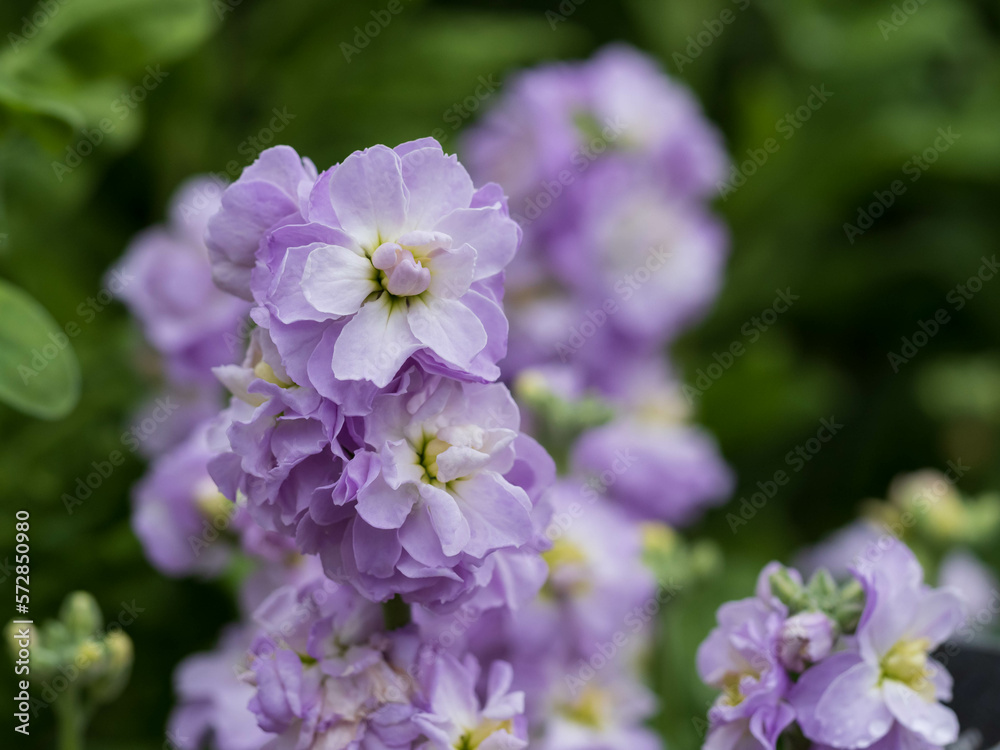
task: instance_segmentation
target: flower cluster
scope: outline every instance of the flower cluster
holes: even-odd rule
[[[465,156],[475,177],[499,181],[510,197],[511,212],[526,231],[523,247],[510,266],[507,280],[512,349],[503,366],[507,377],[571,402],[595,395],[610,406],[611,422],[590,428],[571,450],[574,473],[599,483],[603,491],[637,517],[685,526],[730,494],[733,480],[711,437],[691,424],[674,375],[664,365],[663,349],[708,308],[721,284],[727,241],[722,225],[708,213],[706,201],[725,161],[719,138],[687,90],[663,74],[652,60],[629,48],[611,45],[584,63],[549,65],[517,76],[503,98],[464,139]]]
[[[242,587],[243,622],[227,631],[215,652],[193,656],[179,668],[171,738],[178,747],[342,749],[510,750],[528,745],[551,750],[659,750],[662,741],[645,725],[657,709],[640,667],[652,645],[655,618],[682,585],[646,564],[651,546],[675,561],[684,545],[667,525],[686,526],[729,494],[733,480],[710,435],[692,424],[663,349],[710,304],[718,288],[725,256],[726,236],[703,204],[723,161],[716,137],[689,95],[637,52],[611,47],[583,66],[551,66],[525,75],[467,142],[473,177],[432,138],[366,149],[323,171],[286,145],[266,149],[217,199],[188,250],[200,252],[199,280],[211,277],[229,306],[251,321],[238,357],[211,343],[200,349],[199,376],[209,368],[230,394],[229,402],[156,462],[136,491],[135,527],[154,563],[170,574],[218,575],[230,562],[236,545],[219,545],[214,537],[235,538],[256,567]],[[167,266],[157,282],[184,286]],[[528,404],[523,418],[507,384]]]
[[[642,528],[605,500],[583,494],[584,485],[562,479],[545,495],[551,518],[545,534],[553,544],[543,555],[548,571],[538,596],[518,607],[494,610],[477,598],[450,617],[424,612],[415,613],[417,622],[438,642],[475,654],[480,660],[501,659],[514,666],[514,686],[526,693],[528,727],[535,746],[552,750],[595,747],[626,748],[660,748],[660,741],[642,725],[655,711],[655,701],[642,683],[638,664],[651,639],[653,614],[676,592],[661,589],[642,559],[644,543]]]
[[[227,632],[217,652],[190,657],[178,672],[178,690],[182,700],[171,720],[170,737],[181,748],[200,748],[207,739],[223,750],[247,750],[264,747],[333,748],[378,748],[431,750],[525,748],[524,693],[511,690],[511,667],[502,661],[493,662],[482,681],[478,662],[468,654],[463,659],[423,641],[413,625],[392,631],[384,629],[382,608],[360,596],[351,586],[338,586],[321,575],[296,584],[290,583],[275,589],[253,612],[253,627]]]
[[[510,196],[511,212],[526,229],[525,246],[510,270],[509,293],[520,302],[512,311],[511,355],[506,364],[509,372],[544,363],[572,364],[590,388],[613,389],[621,371],[646,360],[663,342],[671,340],[705,311],[720,287],[727,240],[721,225],[706,211],[705,202],[726,163],[720,140],[687,90],[663,74],[652,60],[629,48],[611,45],[586,63],[549,66],[521,74],[511,84],[504,98],[465,139],[464,150],[474,176],[499,182]]]
[[[541,546],[532,512],[544,487],[536,480],[547,472],[548,456],[520,430],[519,410],[498,378],[497,362],[506,352],[507,322],[501,307],[504,269],[516,252],[521,234],[497,185],[475,188],[465,169],[430,138],[389,149],[381,145],[354,154],[321,174],[287,146],[268,149],[222,194],[221,207],[209,223],[207,235],[215,278],[222,287],[253,302],[251,316],[256,324],[244,362],[215,370],[235,396],[217,426],[229,445],[210,461],[211,474],[229,499],[245,498],[250,514],[265,529],[292,538],[302,552],[319,555],[330,578],[346,581],[371,600],[384,601],[401,594],[410,602],[447,606],[489,584],[499,564],[493,554]]]
[[[952,590],[932,588],[923,583],[923,570],[911,551],[899,541],[880,547],[878,557],[851,569],[854,581],[839,589],[825,569],[816,573],[806,587],[797,571],[772,563],[761,573],[755,597],[726,604],[718,612],[718,626],[699,648],[697,662],[702,680],[723,691],[710,710],[706,748],[775,747],[780,735],[798,731],[815,745],[848,750],[867,748],[942,747],[958,739],[958,722],[953,712],[939,702],[951,699],[951,676],[930,654],[954,632],[963,619],[962,601]]]

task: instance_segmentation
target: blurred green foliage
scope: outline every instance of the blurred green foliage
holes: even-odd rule
[[[104,273],[136,231],[162,218],[166,198],[182,179],[199,171],[233,177],[269,142],[289,143],[324,167],[373,142],[395,143],[439,131],[448,150],[485,101],[467,104],[481,77],[498,81],[520,66],[589,55],[600,44],[620,38],[660,56],[666,70],[690,83],[723,133],[736,162],[745,162],[772,137],[780,146],[717,206],[731,225],[733,249],[725,290],[710,318],[677,346],[676,357],[689,384],[736,340],[747,348],[698,398],[699,418],[715,432],[741,480],[734,504],[712,513],[692,534],[713,539],[726,558],[716,574],[683,591],[664,615],[653,679],[665,707],[657,723],[679,748],[697,747],[697,724],[711,694],[693,676],[693,646],[706,635],[720,600],[749,594],[757,569],[854,518],[863,497],[881,497],[895,473],[959,459],[971,466],[959,489],[972,494],[999,487],[1000,371],[994,358],[1000,338],[1000,298],[991,280],[958,309],[950,296],[996,252],[1000,228],[1000,8],[985,0],[915,3],[916,13],[894,12],[901,3],[824,0],[502,0],[403,0],[402,10],[362,46],[356,34],[386,2],[306,0],[6,0],[0,6],[0,274],[40,302],[61,326],[80,326],[72,341],[82,371],[82,398],[70,417],[42,422],[0,406],[0,563],[12,554],[14,509],[31,510],[32,613],[51,616],[68,590],[87,589],[109,614],[128,604],[142,610],[128,630],[137,647],[132,684],[113,709],[97,714],[91,735],[93,750],[150,750],[163,746],[172,667],[186,654],[209,646],[234,611],[225,584],[167,580],[149,567],[128,525],[129,489],[144,467],[121,441],[148,392],[134,327],[120,306],[99,303]],[[735,535],[724,516],[779,469],[792,480]],[[70,516],[59,498],[116,449],[128,458]],[[942,308],[950,320],[895,371],[888,358]],[[796,471],[789,459],[831,416],[846,426]],[[864,232],[849,238],[844,224],[853,224],[898,179],[906,187]],[[912,181],[914,159],[933,146],[939,127],[960,136]],[[752,323],[786,287],[800,298],[766,330]],[[51,716],[32,727],[36,747],[51,747]],[[812,86],[832,92],[826,102],[803,117]],[[7,576],[2,596],[13,596],[13,577]],[[342,42],[360,48],[345,60]]]

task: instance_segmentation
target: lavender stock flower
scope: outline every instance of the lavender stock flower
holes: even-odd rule
[[[349,580],[369,597],[381,601],[401,592],[416,602],[446,604],[490,582],[495,563],[489,557],[500,550],[538,549],[532,510],[543,490],[551,461],[530,439],[519,433],[519,412],[504,385],[464,383],[416,371],[407,372],[401,392],[375,398],[373,414],[364,422],[363,448],[356,451],[339,479],[325,495],[318,492],[297,533],[304,550],[319,553],[331,577]]]
[[[223,208],[211,222],[209,235],[218,281],[256,300],[255,320],[270,332],[295,383],[310,383],[326,396],[337,398],[338,381],[366,380],[384,388],[411,355],[429,370],[487,382],[497,378],[496,363],[506,349],[507,323],[499,304],[501,273],[517,249],[521,231],[507,215],[502,193],[491,184],[476,190],[464,168],[432,139],[421,139],[391,149],[380,145],[352,155],[317,178],[286,146],[267,150],[223,196]]]
[[[937,701],[951,699],[951,676],[929,654],[953,632],[962,620],[962,602],[955,593],[923,584],[923,572],[912,551],[896,540],[851,569],[857,581],[838,588],[829,572],[821,571],[804,587],[798,573],[771,563],[760,576],[756,597],[724,605],[719,611],[719,626],[699,648],[698,663],[703,680],[724,690],[710,712],[711,729],[706,747],[773,747],[780,733],[794,721],[813,746],[845,750],[943,747],[957,739],[958,727],[955,715]],[[861,598],[865,601],[858,620]]]
[[[954,713],[937,701],[951,698],[951,677],[942,665],[928,655],[958,627],[962,619],[962,601],[949,590],[934,590],[923,584],[923,572],[914,555],[897,540],[875,562],[856,567],[852,571],[865,589],[866,605],[851,648],[837,653],[805,672],[789,695],[804,734],[814,742],[838,748],[867,748],[884,739],[891,747],[943,746],[957,740],[958,724]]]
[[[795,714],[785,700],[790,681],[779,659],[781,636],[786,612],[759,598],[752,598],[722,605],[718,613],[718,626],[698,649],[697,661],[699,674],[706,683],[724,690],[709,712],[710,730],[704,746],[715,750],[727,750],[738,747],[762,747],[773,750],[778,736],[794,720]]]

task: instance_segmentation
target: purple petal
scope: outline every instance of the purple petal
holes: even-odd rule
[[[433,298],[427,299],[411,299],[406,317],[409,323],[409,329],[418,340],[447,362],[459,366],[467,365],[487,344],[487,335],[482,323],[471,310],[459,301]]]
[[[409,202],[407,208],[407,225],[411,228],[430,228],[442,217],[456,209],[469,207],[474,191],[471,178],[454,156],[445,155],[438,146],[411,151],[402,157],[402,173],[404,182],[409,192]]]
[[[417,493],[412,485],[404,485],[398,489],[393,489],[379,476],[359,491],[357,502],[358,515],[367,523],[378,529],[398,529],[403,525],[417,500]]]
[[[469,479],[454,483],[454,491],[461,500],[464,515],[471,533],[465,551],[472,556],[481,557],[494,550],[506,547],[515,547],[526,543],[531,535],[530,502],[523,490],[508,483],[499,476],[491,473],[483,473]]]
[[[331,199],[341,227],[372,251],[384,241],[393,240],[404,227],[406,218],[406,197],[399,157],[389,148],[379,145],[363,151],[353,153],[336,170],[330,178],[329,185]]]
[[[476,281],[501,272],[512,260],[518,248],[519,231],[516,223],[496,208],[457,209],[441,219],[433,228],[451,235],[455,246],[469,244],[475,249],[477,258],[475,276]]]
[[[432,252],[425,261],[432,274],[429,289],[434,296],[444,299],[457,299],[466,294],[474,278],[477,259],[475,250],[466,243],[452,249],[440,248]]]
[[[455,556],[464,550],[470,539],[470,525],[455,499],[449,492],[425,484],[420,486],[420,495],[430,515],[432,525],[441,544],[442,551],[448,556]]]
[[[350,315],[358,311],[368,296],[381,289],[375,278],[376,273],[368,257],[340,246],[318,246],[311,250],[306,261],[301,282],[305,298],[319,311],[337,315]]]
[[[816,714],[822,728],[824,741],[841,748],[859,748],[866,747],[886,734],[892,726],[892,716],[881,695],[878,684],[880,675],[878,666],[862,661],[841,674],[830,683],[816,705]]]

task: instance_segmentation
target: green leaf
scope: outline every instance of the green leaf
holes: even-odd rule
[[[67,336],[43,307],[29,295],[5,281],[0,281],[0,400],[27,414],[45,419],[57,419],[65,416],[74,408],[80,397],[80,374],[78,362]]]

